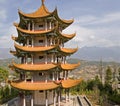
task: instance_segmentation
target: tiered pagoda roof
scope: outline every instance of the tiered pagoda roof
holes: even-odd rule
[[[57,67],[57,65],[51,63],[49,64],[19,64],[13,63],[13,66],[12,67],[22,70],[27,71],[33,71],[31,72],[36,71],[48,71]]]
[[[34,47],[28,46],[22,46],[16,43],[14,43],[15,48],[22,51],[31,52],[43,52],[51,50],[57,47],[59,45],[47,46],[48,47],[38,46]]]
[[[38,90],[49,90],[54,89],[58,87],[59,87],[59,85],[53,82],[34,82],[32,83],[28,81],[29,82],[21,81],[17,81],[15,82],[11,82],[11,86],[12,86],[18,89],[27,90],[33,90],[31,91]]]
[[[64,88],[70,88],[75,86],[79,84],[82,80],[83,79],[72,80],[74,79],[69,79],[65,80],[61,80],[59,83],[55,82],[32,82],[26,81],[28,82],[22,81],[11,82],[11,86],[12,86],[19,89],[26,90],[47,90],[54,89],[61,86]]]

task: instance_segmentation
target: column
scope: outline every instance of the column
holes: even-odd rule
[[[55,54],[55,63],[57,63],[57,56]]]
[[[45,45],[47,48],[47,36],[45,36]]]
[[[49,27],[50,25],[50,29],[52,29],[51,24],[51,20],[49,24],[50,24]]]
[[[45,91],[45,95],[46,101],[46,106],[48,106],[48,102],[47,91]]]
[[[47,64],[47,53],[45,56],[45,64]]]
[[[31,58],[32,62],[31,60],[32,63],[30,64],[34,64],[34,58],[33,54],[31,54]]]
[[[26,65],[27,63],[27,59],[28,57],[26,53],[25,60]]]
[[[26,106],[25,94],[23,96],[23,106]]]
[[[68,102],[70,100],[70,96],[69,89],[68,90]]]
[[[47,32],[47,20],[45,20],[45,29]]]
[[[52,45],[52,36],[50,39],[50,45]]]
[[[53,72],[53,82],[55,79],[55,72]]]
[[[61,87],[60,90],[60,102],[62,100],[62,96]]]
[[[53,93],[53,97],[54,101],[53,99],[54,105],[55,106],[56,106],[56,93],[54,89]]]
[[[34,45],[34,40],[32,36],[32,40],[31,44],[32,42],[32,48]]]
[[[47,74],[45,72],[45,81],[47,84]]]
[[[31,71],[31,81],[33,84],[33,75]]]
[[[32,22],[32,31],[36,30],[35,29],[34,26],[34,22]]]
[[[28,24],[28,29],[30,32],[30,21]]]
[[[29,45],[29,39],[27,37],[27,48]]]
[[[58,106],[60,106],[60,91],[58,91]]]
[[[63,71],[63,78],[65,81],[65,71]]]
[[[64,64],[66,64],[66,56],[64,56],[63,61],[64,59]]]
[[[33,106],[33,93],[32,91],[31,98],[31,106]]]
[[[67,72],[65,70],[65,81],[67,78],[67,73],[66,75]]]
[[[68,71],[66,71],[66,79],[68,79]]]
[[[51,62],[53,62],[54,61],[53,56],[53,54],[51,54]]]
[[[65,88],[65,102],[67,102],[67,90]]]
[[[24,73],[24,79],[26,83],[26,73]]]
[[[57,76],[57,79],[56,79],[58,82],[58,72],[56,72]]]

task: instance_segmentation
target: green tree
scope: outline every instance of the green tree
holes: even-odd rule
[[[118,80],[120,83],[120,67],[118,70]]]
[[[111,85],[112,79],[112,71],[110,67],[111,66],[108,66],[106,71],[105,84]]]
[[[0,82],[3,81],[7,81],[9,74],[9,72],[7,70],[0,68]]]

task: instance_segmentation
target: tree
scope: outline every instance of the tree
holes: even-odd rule
[[[2,81],[6,81],[8,79],[9,73],[7,70],[0,68],[0,83]]]
[[[108,66],[106,71],[105,84],[111,85],[112,79],[112,71],[110,67],[111,66]]]
[[[120,84],[120,67],[118,70],[118,80]]]

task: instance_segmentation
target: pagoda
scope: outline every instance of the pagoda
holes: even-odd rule
[[[20,10],[18,10],[20,21],[19,23],[14,23],[14,27],[15,26],[18,33],[18,38],[13,35],[12,36],[13,41],[14,39],[14,44],[15,50],[13,50],[9,51],[21,61],[17,62],[14,62],[14,60],[10,66],[10,68],[19,74],[19,76],[17,79],[10,82],[11,86],[19,90],[20,94],[19,96],[21,100],[20,105],[21,106],[47,106],[52,104],[54,106],[60,106],[60,103],[62,99],[62,90],[65,91],[65,101],[69,100],[69,89],[74,86],[78,85],[81,81],[83,79],[70,79],[69,76],[69,72],[77,68],[80,64],[80,63],[73,64],[69,63],[68,63],[66,58],[74,53],[79,49],[77,48],[65,48],[64,45],[67,41],[71,40],[76,34],[77,33],[71,34],[63,34],[62,31],[66,28],[73,23],[73,20],[65,20],[61,19],[58,15],[57,9],[55,7],[55,10],[51,12],[47,9],[45,5],[44,0],[40,1],[42,2],[41,6],[34,12],[30,13],[25,13]],[[30,91],[29,104],[27,103],[28,99],[26,94],[25,96],[26,91]]]

